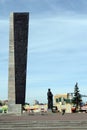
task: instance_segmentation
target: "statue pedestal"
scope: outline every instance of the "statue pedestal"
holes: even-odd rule
[[[48,114],[52,114],[52,110],[50,109],[48,109],[47,112]]]

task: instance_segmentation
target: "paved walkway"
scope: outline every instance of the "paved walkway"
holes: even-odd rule
[[[8,121],[6,120],[10,121],[14,121],[17,120],[15,121],[20,120],[32,120],[30,121],[35,120],[51,120],[66,121],[74,121],[72,120],[76,121],[74,120],[79,121],[87,121],[87,113],[70,113],[72,114],[65,113],[63,116],[61,113],[57,113],[47,114],[47,113],[42,115],[40,114],[24,114],[20,116],[15,115],[11,114],[0,114],[0,122],[1,120]]]
[[[0,121],[15,121],[13,122],[18,121],[25,121],[23,120],[28,121],[47,121],[45,120],[50,121],[57,121],[55,120],[60,121],[87,121],[87,113],[80,113],[66,114],[62,115],[60,112],[59,114],[57,113],[53,114],[43,114],[45,115],[37,114],[32,114],[28,115],[30,114],[26,114],[19,116],[21,115],[7,114],[1,114],[0,117]]]

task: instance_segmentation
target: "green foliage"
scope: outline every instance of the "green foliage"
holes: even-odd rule
[[[82,98],[80,92],[79,94],[79,90],[78,83],[75,84],[74,92],[74,96],[72,100],[72,103],[76,105],[76,107],[77,109],[80,105],[82,101]]]

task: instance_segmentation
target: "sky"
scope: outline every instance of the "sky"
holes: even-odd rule
[[[11,12],[29,12],[29,20],[28,47],[27,68],[26,91],[26,102],[31,103],[35,100],[37,100],[41,103],[47,103],[47,92],[49,87],[54,95],[66,93],[70,93],[74,92],[74,88],[77,81],[78,82],[78,86],[81,94],[86,95],[87,95],[87,0],[14,0],[0,0],[0,72],[0,99],[4,99],[3,100],[8,98],[8,70],[9,48],[9,17]]]

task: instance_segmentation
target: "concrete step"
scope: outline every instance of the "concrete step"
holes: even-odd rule
[[[87,128],[75,128],[77,127],[73,128],[72,127],[66,128],[62,128],[50,127],[44,127],[32,128],[24,128],[20,127],[22,128],[0,128],[0,130],[87,130]]]
[[[83,129],[81,130],[87,129],[87,121],[62,121],[64,122],[60,121],[29,121],[25,122],[27,121],[23,121],[15,122],[17,121],[13,122],[14,121],[10,122],[12,121],[4,122],[5,121],[1,122],[0,123],[0,130],[2,129],[9,130],[7,129],[12,130],[10,129],[14,130],[13,129],[15,130],[20,129],[18,130],[22,129],[27,130],[27,129],[36,130],[44,130],[48,129],[46,130],[52,129],[57,130],[55,129],[59,130],[57,129],[64,130],[62,129],[67,130],[65,129],[69,130],[72,130],[73,128],[73,130],[77,129],[78,130]]]

